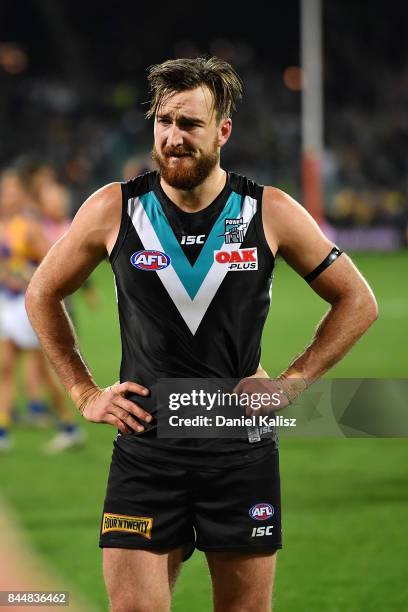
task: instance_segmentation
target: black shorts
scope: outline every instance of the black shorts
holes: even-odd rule
[[[282,548],[279,459],[277,447],[269,449],[261,459],[246,466],[226,469],[191,470],[175,466],[148,461],[125,451],[119,444],[115,443],[101,525],[100,547],[126,548],[161,551],[184,547],[184,561],[191,555],[195,547],[202,551],[217,551],[250,553],[269,552]]]

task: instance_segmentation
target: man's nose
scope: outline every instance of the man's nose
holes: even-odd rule
[[[179,128],[176,123],[173,123],[170,128],[168,132],[167,139],[167,145],[175,147],[175,146],[179,146],[183,144],[183,139],[181,130]]]

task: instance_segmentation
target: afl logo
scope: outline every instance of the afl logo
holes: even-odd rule
[[[138,269],[146,271],[159,271],[166,268],[170,265],[171,261],[170,257],[164,253],[160,251],[150,250],[141,250],[131,255],[130,261],[132,265]]]
[[[253,506],[252,506],[249,512],[250,517],[254,519],[260,521],[267,520],[272,518],[274,514],[274,507],[267,503],[259,503]]]

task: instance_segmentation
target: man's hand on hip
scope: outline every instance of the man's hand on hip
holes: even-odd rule
[[[114,426],[119,429],[122,434],[127,434],[135,432],[141,432],[145,429],[138,419],[147,422],[151,422],[152,416],[137,404],[125,398],[126,393],[132,393],[146,397],[150,391],[144,387],[136,383],[127,381],[123,383],[117,383],[112,386],[103,389],[93,386],[83,390],[76,390],[72,389],[71,395],[83,417],[90,422],[101,423],[106,423]]]
[[[239,395],[245,395],[249,396],[249,403],[245,410],[246,416],[266,415],[286,407],[290,403],[289,399],[284,392],[279,380],[275,380],[257,375],[242,379],[235,388],[234,391]]]
[[[272,380],[260,365],[255,374],[240,381],[234,390],[238,395],[246,394],[252,398],[250,403],[246,409],[246,416],[261,415],[267,415],[282,409],[294,402],[301,393],[306,389],[308,385],[306,381],[300,378],[288,378],[281,376]],[[256,408],[252,407],[256,404]]]

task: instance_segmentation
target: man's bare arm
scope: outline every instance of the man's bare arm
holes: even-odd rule
[[[377,303],[369,286],[347,255],[344,253],[311,282],[312,289],[331,306],[319,325],[311,343],[288,367],[281,375],[282,378],[299,378],[311,382],[324,374],[345,355],[376,319],[378,315]],[[334,245],[323,234],[318,226],[308,213],[288,195],[276,188],[265,188],[263,214],[265,233],[272,252],[277,252],[303,277],[316,268],[327,256]]]
[[[112,184],[103,188],[91,196],[81,208],[67,233],[51,248],[31,280],[26,296],[26,307],[31,323],[39,338],[44,351],[71,397],[87,420],[109,423],[116,426],[124,433],[129,433],[132,429],[140,432],[144,429],[133,416],[149,421],[150,415],[124,397],[126,391],[145,395],[149,392],[143,387],[134,382],[127,382],[105,390],[99,389],[81,355],[74,330],[63,304],[63,299],[78,289],[97,265],[113,247],[119,230],[121,214],[121,190],[119,184]]]

